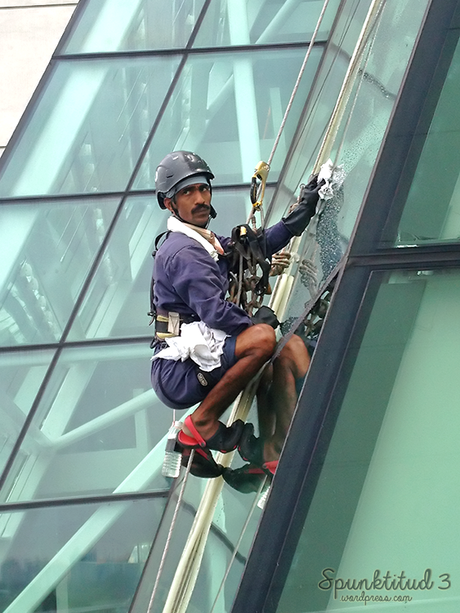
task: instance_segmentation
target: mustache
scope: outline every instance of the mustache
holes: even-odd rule
[[[200,210],[205,210],[210,211],[211,208],[210,205],[208,205],[204,203],[196,205],[193,209],[192,212],[192,213],[202,211]]]

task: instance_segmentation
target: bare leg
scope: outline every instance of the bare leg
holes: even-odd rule
[[[287,433],[298,398],[296,387],[296,381],[304,377],[309,367],[310,359],[307,349],[300,337],[294,335],[285,346],[273,365],[273,376],[268,396],[271,409],[276,414],[276,423],[273,435],[265,441],[264,450],[264,461],[269,461],[278,459]]]
[[[256,374],[273,353],[276,343],[274,330],[268,324],[257,324],[245,330],[237,337],[235,351],[237,362],[225,374],[220,381],[216,384],[193,414],[193,423],[203,438],[207,439],[214,435],[218,428],[218,420],[228,407]]]
[[[265,368],[258,386],[257,393],[257,409],[259,429],[259,435],[261,439],[265,441],[273,436],[275,430],[276,420],[276,414],[271,399],[271,388],[273,380],[273,364],[269,363]]]

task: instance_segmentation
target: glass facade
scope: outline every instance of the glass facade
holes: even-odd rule
[[[321,472],[277,611],[283,612],[341,610],[367,604],[379,611],[401,611],[408,602],[413,610],[454,611],[458,605],[460,594],[454,580],[460,570],[451,544],[459,539],[456,517],[458,448],[455,438],[459,428],[456,366],[460,350],[457,310],[460,290],[459,269],[447,270],[413,270],[373,273],[358,318],[358,326],[349,346],[344,366],[350,373],[329,445],[318,454]],[[364,331],[359,329],[360,321],[367,321]]]
[[[447,51],[446,55],[451,53],[452,46],[455,50],[441,92],[436,82],[428,95],[427,105],[436,104],[435,109],[428,126],[422,126],[418,135],[419,142],[414,146],[409,159],[416,167],[414,174],[412,169],[405,181],[411,181],[405,202],[401,202],[404,208],[399,222],[396,246],[419,245],[443,242],[458,242],[460,235],[459,221],[460,217],[460,200],[458,183],[460,166],[459,149],[460,120],[458,106],[456,102],[456,89],[460,80],[460,51],[455,30],[446,39]],[[390,225],[382,238],[383,247],[389,245],[389,233],[394,231]],[[437,185],[433,194],[428,187],[434,181]]]
[[[423,27],[396,103],[364,197],[365,202],[351,239],[348,256],[322,331],[274,485],[232,613],[248,610],[283,613],[372,610],[377,611],[455,611],[458,607],[456,544],[458,539],[456,523],[457,401],[455,388],[458,336],[457,318],[460,256],[455,234],[455,185],[459,169],[455,149],[455,115],[451,108],[457,81],[458,3],[431,3],[422,21]],[[445,175],[432,199],[425,180],[438,175]],[[255,559],[265,559],[265,575],[258,574]],[[289,498],[296,512],[283,510],[282,502]],[[435,39],[439,42],[432,58],[427,61]]]
[[[362,579],[378,568],[421,580],[429,567],[434,586],[412,600],[438,610],[452,611],[458,596],[448,583],[458,571],[450,541],[455,541],[456,392],[453,388],[458,341],[455,307],[460,289],[460,263],[457,259],[455,109],[458,27],[447,28],[456,0],[441,10],[441,0],[328,0],[177,0],[166,4],[157,0],[82,0],[0,164],[0,390],[0,611],[7,613],[76,612],[144,613],[167,611],[296,613],[354,607],[345,589],[327,589],[327,577]],[[155,236],[166,229],[166,217],[156,202],[154,175],[158,162],[172,149],[194,150],[206,159],[214,172],[213,203],[219,214],[211,229],[226,235],[250,213],[249,180],[258,161],[269,157],[321,10],[324,15],[271,166],[265,200],[269,225],[282,217],[315,166],[329,158],[345,178],[314,227],[296,244],[291,272],[272,283],[280,298],[284,333],[293,330],[334,269],[341,272],[279,468],[264,512],[257,506],[258,494],[241,494],[218,479],[164,478],[161,473],[166,434],[173,417],[150,388],[149,288]],[[409,89],[420,97],[418,131],[400,159],[383,205],[373,194],[385,172],[386,149],[425,36],[432,37],[440,13],[434,64],[424,87]],[[309,321],[303,320],[296,332],[306,335]],[[434,537],[423,541],[424,526]],[[421,247],[422,263],[411,247]],[[431,208],[433,191],[440,206]]]

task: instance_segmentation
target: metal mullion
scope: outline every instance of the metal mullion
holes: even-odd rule
[[[289,43],[243,44],[221,46],[201,47],[182,47],[163,49],[148,49],[117,51],[102,51],[53,55],[53,59],[61,61],[115,60],[120,59],[137,59],[181,55],[185,51],[190,55],[229,54],[258,51],[262,52],[274,50],[279,51],[295,49],[304,49],[309,46],[309,41],[301,41]],[[323,40],[319,40],[312,46],[324,46],[327,41]]]
[[[104,200],[119,198],[123,197],[124,192],[116,191],[118,192],[86,192],[66,194],[49,194],[26,196],[17,196],[5,198],[0,198],[0,207],[2,206],[14,204],[14,205],[27,204],[39,204],[43,202],[49,202],[76,201],[81,200],[82,204],[87,203],[88,200]],[[149,192],[145,190],[147,194]]]
[[[156,194],[156,190],[152,188],[131,188],[128,194],[124,191],[104,192],[80,192],[65,194],[57,194],[26,196],[17,196],[5,198],[0,198],[0,206],[30,204],[52,203],[81,201],[81,205],[87,204],[88,200],[93,200],[95,201],[122,198],[126,195],[129,197],[149,197],[154,198]],[[247,189],[249,190],[250,182],[240,183],[213,185],[213,193]],[[279,184],[275,181],[267,181],[266,188],[274,188]]]
[[[357,324],[362,328],[363,321],[358,319],[363,295],[367,291],[371,272],[370,268],[360,267],[343,272],[332,300],[330,312],[325,323],[290,428],[263,517],[253,545],[233,608],[231,613],[250,613],[263,611],[267,613],[274,611],[288,572],[297,541],[312,499],[321,470],[320,464],[314,462],[320,439],[324,450],[324,437],[331,437],[340,406],[335,394],[340,384],[344,360]],[[264,559],[264,572],[260,574],[260,559]]]
[[[165,498],[169,496],[170,489],[148,492],[135,492],[123,494],[110,494],[90,496],[44,499],[6,503],[0,503],[0,514],[8,512],[17,512],[35,509],[88,504],[101,504],[124,501],[133,501],[149,499]]]
[[[371,253],[355,254],[349,257],[346,264],[347,268],[351,267],[364,266],[372,267],[374,270],[389,269],[435,267],[433,268],[460,266],[460,243],[444,244],[415,247],[404,247],[391,250],[382,250]]]

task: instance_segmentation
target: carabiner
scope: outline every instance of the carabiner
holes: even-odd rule
[[[251,202],[253,206],[253,210],[260,210],[262,206],[267,178],[270,167],[266,162],[260,161],[256,167],[251,181],[250,196]]]

